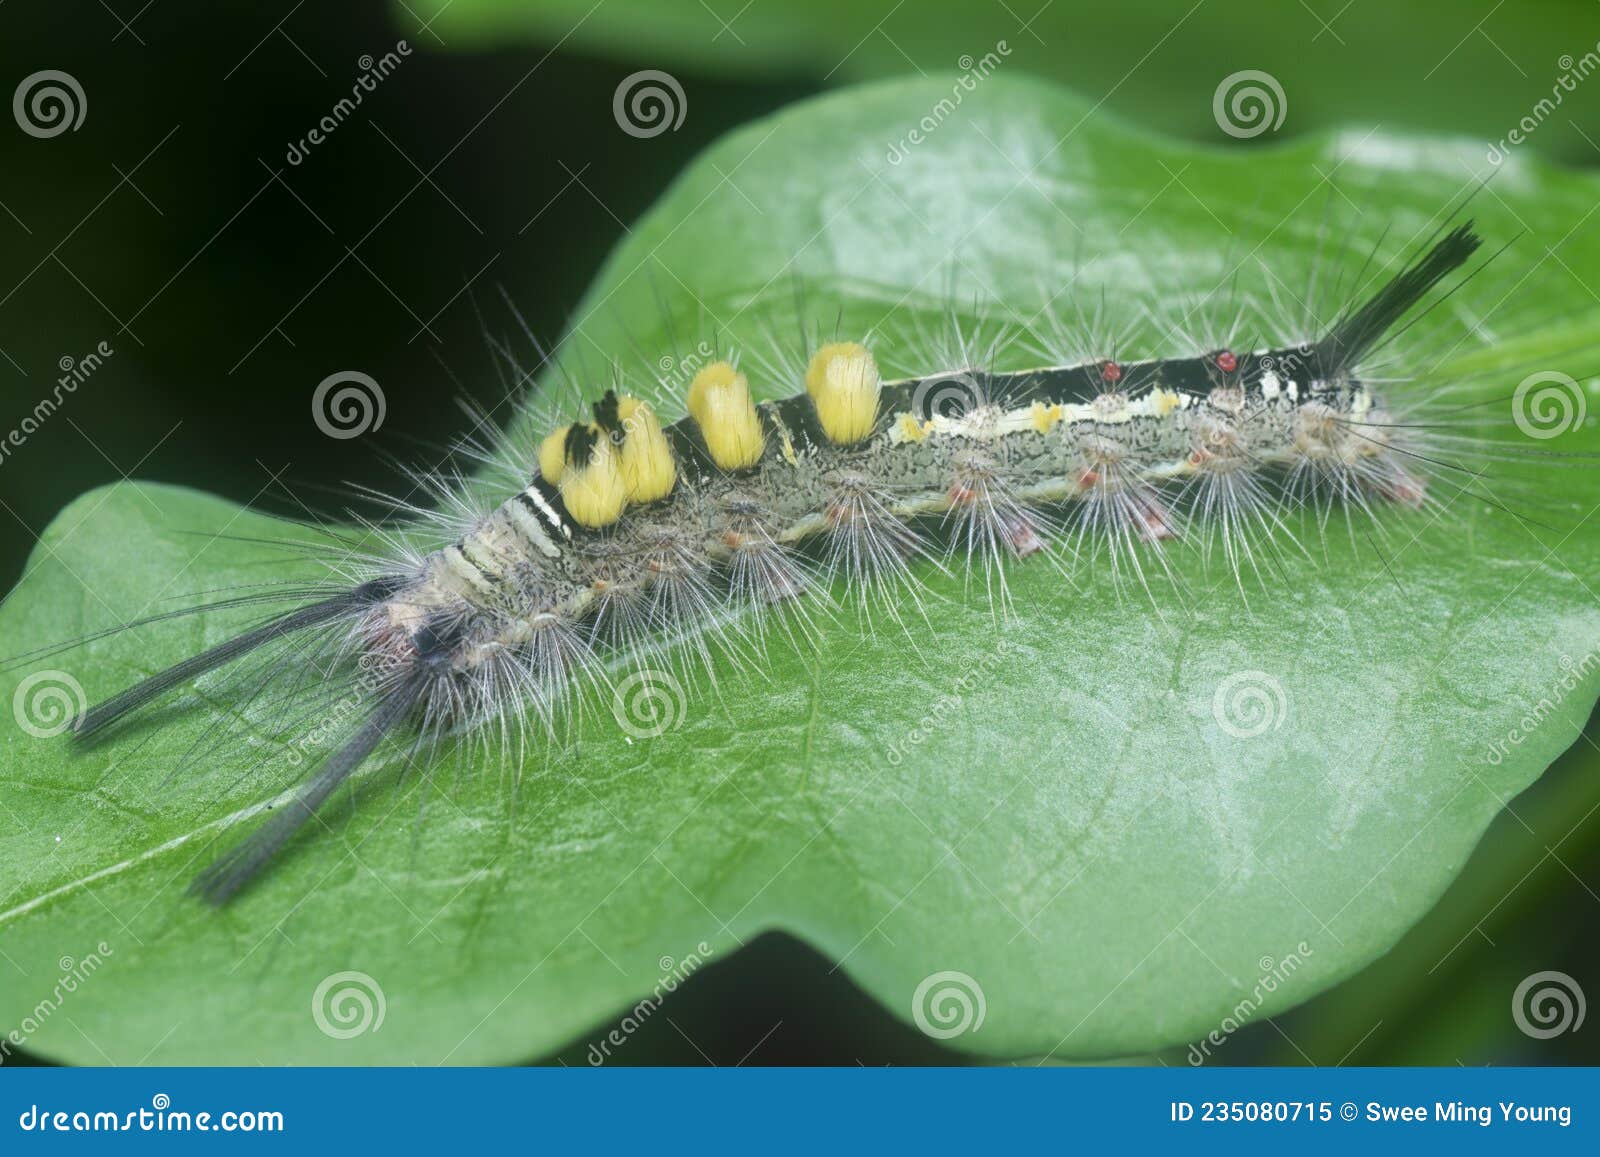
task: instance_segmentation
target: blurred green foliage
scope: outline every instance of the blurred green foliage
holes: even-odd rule
[[[1559,84],[1562,75],[1584,73],[1580,58],[1600,51],[1600,17],[1583,0],[1537,0],[1503,5],[1492,0],[1411,0],[1403,5],[1324,0],[819,0],[746,3],[742,0],[671,3],[648,0],[408,0],[396,10],[404,21],[411,12],[452,51],[473,51],[520,42],[545,45],[761,84],[788,77],[830,86],[893,75],[963,70],[1003,43],[1007,69],[1056,79],[1102,102],[1105,108],[1174,136],[1227,143],[1212,114],[1218,81],[1239,70],[1263,70],[1278,79],[1288,102],[1281,134],[1296,135],[1348,124],[1460,134],[1487,142],[1500,140],[1544,98],[1561,105],[1530,137],[1531,147],[1553,158],[1584,166],[1600,161],[1600,84]]]

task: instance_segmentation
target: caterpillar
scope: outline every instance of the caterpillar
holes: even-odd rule
[[[1281,511],[1309,503],[1321,514],[1371,512],[1378,501],[1417,511],[1437,507],[1431,483],[1469,488],[1472,472],[1450,460],[1433,426],[1364,367],[1447,277],[1463,268],[1482,245],[1472,222],[1439,228],[1398,272],[1303,343],[1128,361],[1112,353],[1026,370],[997,369],[980,356],[926,375],[885,381],[868,338],[816,341],[799,364],[713,356],[695,368],[675,422],[617,380],[578,417],[508,451],[520,483],[482,511],[442,483],[443,509],[385,540],[385,551],[340,559],[331,584],[294,592],[296,605],[85,710],[74,723],[77,742],[96,742],[170,692],[266,648],[282,652],[266,681],[294,671],[291,697],[308,680],[354,680],[361,710],[291,800],[198,874],[191,891],[220,905],[249,885],[390,735],[422,746],[449,733],[489,734],[534,720],[549,732],[580,703],[583,685],[605,686],[612,671],[664,643],[711,664],[714,648],[733,651],[780,615],[790,641],[803,646],[809,603],[837,584],[897,616],[920,566],[967,566],[1004,612],[1004,567],[1040,555],[1070,579],[1077,558],[1103,558],[1147,588],[1146,568],[1192,529],[1217,536],[1237,581],[1258,565],[1251,543],[1288,537]],[[760,402],[749,375],[763,371],[787,396]],[[180,614],[255,603],[281,594],[237,596]],[[453,532],[418,544],[442,525]]]

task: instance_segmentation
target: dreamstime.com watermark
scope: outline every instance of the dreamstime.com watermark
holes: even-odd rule
[[[1265,956],[1258,962],[1261,973],[1250,993],[1240,1000],[1215,1028],[1190,1047],[1188,1059],[1191,1066],[1198,1066],[1211,1056],[1212,1050],[1225,1044],[1229,1037],[1250,1021],[1265,1001],[1294,975],[1315,952],[1306,942],[1302,941],[1289,953],[1279,961]]]
[[[1536,440],[1550,440],[1584,424],[1587,414],[1587,405],[1584,390],[1574,378],[1560,371],[1547,370],[1533,373],[1524,378],[1514,390],[1511,403],[1513,422],[1522,434]]]
[[[287,760],[291,766],[299,766],[332,741],[342,736],[351,721],[361,715],[374,696],[405,663],[400,655],[369,652],[362,655],[358,661],[359,673],[351,690],[338,700],[310,726],[288,744]]]
[[[597,1068],[611,1058],[613,1049],[622,1047],[633,1033],[637,1031],[663,1003],[666,996],[674,991],[714,953],[709,945],[702,940],[695,949],[680,960],[665,955],[658,963],[661,974],[651,993],[642,999],[625,1014],[621,1021],[596,1043],[590,1045],[587,1054],[589,1064]]]
[[[1584,1022],[1586,1011],[1585,995],[1577,980],[1564,972],[1549,970],[1532,974],[1522,980],[1514,991],[1511,1002],[1512,1018],[1518,1029],[1526,1035],[1536,1039],[1549,1039],[1564,1033],[1578,1031]]]
[[[904,136],[889,145],[885,158],[891,166],[897,166],[904,161],[913,149],[926,141],[960,106],[967,95],[975,91],[981,81],[990,76],[1011,53],[1007,40],[998,40],[994,48],[976,60],[969,54],[961,56],[957,62],[963,73],[951,87],[951,95],[940,99]]]
[[[936,423],[940,419],[955,421],[970,417],[985,409],[990,404],[985,391],[976,374],[963,370],[925,378],[917,385],[909,408],[913,413],[926,414]]]
[[[376,379],[360,371],[344,370],[335,372],[322,380],[314,390],[311,401],[313,421],[322,433],[334,439],[349,440],[380,428],[386,416],[386,396]]]
[[[95,950],[80,958],[65,956],[58,961],[60,975],[51,994],[39,1001],[23,1019],[0,1039],[0,1064],[4,1064],[14,1051],[25,1046],[27,1042],[69,998],[99,970],[114,951],[107,943],[102,941],[95,946]]]
[[[716,358],[716,351],[709,341],[702,339],[688,354],[681,357],[663,355],[657,360],[658,381],[665,393],[674,396],[680,395],[698,372]]]
[[[71,396],[108,360],[114,355],[114,349],[107,341],[101,341],[88,353],[76,358],[65,354],[58,360],[57,367],[61,372],[50,394],[40,399],[33,408],[0,442],[0,466],[17,449],[21,448],[61,407],[66,398]]]
[[[617,683],[613,694],[612,713],[619,727],[631,738],[650,739],[658,737],[681,726],[686,713],[686,695],[681,683],[669,672],[652,668],[633,672]]]
[[[289,143],[286,153],[286,162],[294,167],[303,162],[314,147],[323,143],[349,118],[362,103],[366,95],[372,93],[382,81],[388,78],[413,51],[405,39],[396,42],[395,48],[375,60],[370,54],[361,56],[357,62],[362,71],[351,89],[351,96],[340,98],[304,137]]]
[[[360,971],[348,970],[330,974],[318,984],[311,997],[311,1015],[318,1029],[330,1038],[341,1040],[354,1038],[381,1029],[386,1015],[386,999],[382,988],[372,976]]]
[[[79,128],[87,117],[87,98],[82,86],[71,74],[57,70],[42,70],[25,77],[15,89],[13,97],[13,114],[18,127],[25,133],[38,139],[48,139]]]
[[[618,127],[628,135],[641,139],[650,139],[668,131],[676,131],[684,122],[687,112],[687,97],[679,81],[671,74],[650,68],[630,74],[618,84],[613,97],[613,114]]]
[[[50,669],[31,673],[20,682],[13,695],[12,706],[14,720],[22,731],[37,739],[50,739],[65,733],[87,709],[87,698],[83,688],[76,678],[66,671]]]
[[[899,766],[906,758],[907,748],[919,746],[933,736],[964,704],[965,696],[985,681],[1011,652],[1014,645],[1002,638],[993,651],[973,661],[969,655],[962,658],[966,668],[950,692],[940,696],[931,703],[916,725],[900,740],[889,744],[886,757],[891,766]]]
[[[1600,666],[1600,653],[1590,652],[1577,661],[1564,654],[1559,657],[1559,664],[1563,672],[1540,699],[1530,707],[1515,726],[1509,729],[1504,736],[1490,741],[1486,749],[1485,758],[1491,766],[1499,766],[1515,747],[1519,746],[1544,725],[1560,705],[1577,690],[1590,673]]]
[[[1235,72],[1224,78],[1214,91],[1212,108],[1215,122],[1224,133],[1237,139],[1250,139],[1281,128],[1287,113],[1287,99],[1282,85],[1273,75],[1262,70],[1248,69]]]
[[[987,1005],[982,987],[974,977],[962,971],[946,970],[927,975],[918,985],[912,996],[912,1018],[918,1029],[932,1039],[945,1040],[980,1030],[986,1017]]]
[[[25,1133],[73,1133],[132,1132],[183,1133],[196,1132],[281,1133],[285,1131],[284,1113],[276,1110],[173,1110],[168,1094],[158,1093],[151,1098],[150,1107],[126,1111],[54,1109],[33,1104],[18,1116],[18,1127]]]
[[[1504,162],[1514,148],[1524,143],[1564,101],[1565,95],[1575,92],[1580,84],[1600,68],[1600,41],[1595,47],[1576,59],[1570,54],[1561,55],[1557,62],[1560,73],[1551,87],[1549,97],[1542,97],[1499,141],[1489,143],[1485,158],[1496,167]]]
[[[1276,678],[1262,670],[1246,670],[1229,675],[1220,682],[1213,694],[1212,713],[1217,724],[1224,733],[1236,739],[1253,739],[1280,728],[1287,716],[1289,704],[1284,688]]]

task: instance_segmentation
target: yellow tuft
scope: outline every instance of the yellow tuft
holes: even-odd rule
[[[1048,433],[1063,416],[1063,407],[1057,403],[1048,406],[1036,400],[1031,407],[1031,417],[1033,426],[1036,431],[1042,434]]]
[[[688,390],[687,409],[697,425],[714,462],[722,470],[736,470],[755,466],[764,452],[764,435],[750,392],[747,377],[724,360],[707,366],[696,374]]]
[[[1170,414],[1181,405],[1181,396],[1174,391],[1162,389],[1154,391],[1153,402],[1157,415],[1164,417]]]
[[[658,418],[648,404],[634,397],[624,396],[618,399],[618,417],[624,429],[620,455],[620,466],[629,502],[637,504],[653,502],[667,496],[673,488],[676,478],[675,462]]]
[[[927,437],[928,427],[922,423],[910,412],[901,413],[898,423],[899,431],[902,441],[913,442],[921,442]]]
[[[619,519],[627,503],[627,489],[619,463],[619,456],[607,433],[591,426],[594,438],[587,462],[581,466],[571,460],[566,463],[559,482],[560,494],[567,512],[574,521],[585,527],[596,528],[607,526]]]
[[[538,453],[538,461],[540,473],[544,480],[553,485],[559,484],[564,469],[565,461],[565,444],[571,425],[560,427],[544,438],[540,445]]]
[[[812,358],[806,374],[806,385],[820,424],[829,439],[838,445],[850,445],[860,442],[870,434],[876,422],[880,395],[880,374],[871,353],[861,344],[850,342],[824,344]]]

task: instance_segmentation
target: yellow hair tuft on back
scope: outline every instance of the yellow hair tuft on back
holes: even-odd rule
[[[627,489],[619,463],[619,455],[607,432],[591,426],[584,428],[588,441],[587,460],[580,462],[567,458],[559,483],[560,494],[568,514],[578,524],[593,529],[610,525],[620,518],[627,504]]]
[[[764,453],[764,433],[751,395],[747,378],[729,362],[720,361],[706,366],[695,375],[688,392],[687,408],[698,427],[713,460],[719,468],[730,471],[753,467]]]
[[[676,464],[658,417],[647,403],[629,395],[618,398],[618,418],[622,425],[623,437],[620,453],[620,466],[629,502],[636,504],[654,502],[667,496],[672,490],[676,480]]]
[[[544,480],[552,485],[559,484],[565,465],[565,445],[571,426],[567,425],[558,428],[544,438],[539,446],[538,461],[540,473]]]
[[[880,375],[873,356],[862,344],[851,342],[824,344],[813,357],[806,373],[806,386],[820,425],[828,438],[838,445],[853,445],[869,437],[876,423],[881,390]]]

